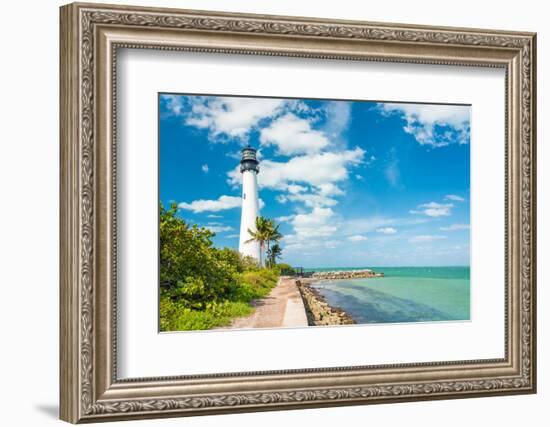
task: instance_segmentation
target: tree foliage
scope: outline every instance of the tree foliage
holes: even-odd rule
[[[195,225],[191,226],[177,216],[177,206],[173,203],[169,209],[164,209],[161,203],[160,208],[160,321],[161,331],[203,329],[229,324],[233,318],[250,314],[254,310],[250,305],[250,300],[266,296],[275,285],[279,274],[278,270],[261,268],[253,258],[241,256],[238,251],[228,248],[219,249],[214,247],[211,239],[215,234],[208,230]]]
[[[267,265],[270,267],[274,267],[277,263],[277,259],[281,257],[282,251],[282,250],[279,244],[275,243],[274,245],[269,248],[267,255]]]
[[[285,263],[280,263],[276,266],[281,275],[288,275],[292,276],[296,274],[296,270],[290,265]]]
[[[177,207],[174,203],[167,211],[160,205],[160,276],[161,294],[175,300],[182,302],[189,308],[204,308],[206,303],[218,301],[227,298],[236,282],[234,275],[241,269],[239,256],[226,250],[218,250],[213,247],[211,239],[215,234],[204,228],[200,228],[195,225],[190,226],[181,219],[176,217]]]
[[[279,225],[274,222],[276,221],[258,215],[255,222],[256,230],[254,231],[247,229],[251,237],[247,242],[256,241],[260,243],[260,265],[264,265],[262,261],[264,248],[267,246],[268,257],[269,255],[271,242],[278,242],[283,237],[279,230]],[[269,258],[267,263],[269,266]]]

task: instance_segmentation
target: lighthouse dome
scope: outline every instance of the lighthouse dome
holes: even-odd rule
[[[248,146],[242,149],[242,157],[240,163],[240,172],[242,173],[246,171],[254,171],[259,174],[259,163],[256,156],[257,150],[250,146]]]

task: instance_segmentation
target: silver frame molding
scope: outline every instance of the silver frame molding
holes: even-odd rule
[[[61,7],[60,118],[61,157],[60,248],[60,418],[73,423],[298,408],[529,393],[536,392],[536,233],[535,104],[536,37],[534,33],[330,20],[77,3]],[[505,358],[494,360],[478,360],[395,365],[343,367],[163,378],[116,379],[116,60],[118,48],[153,49],[287,56],[364,61],[380,61],[504,68],[507,82],[502,94],[506,98],[505,184],[505,296]]]

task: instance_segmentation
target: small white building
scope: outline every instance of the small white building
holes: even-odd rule
[[[249,256],[259,261],[260,259],[260,244],[256,241],[252,241],[246,242],[252,237],[247,230],[256,231],[256,219],[259,214],[259,205],[257,175],[259,172],[259,163],[256,157],[256,150],[248,145],[242,151],[242,157],[240,163],[240,171],[242,174],[242,204],[241,221],[239,245],[239,252],[244,256]]]

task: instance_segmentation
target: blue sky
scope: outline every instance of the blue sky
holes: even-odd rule
[[[241,147],[250,144],[259,149],[261,215],[278,220],[282,233],[283,261],[296,266],[315,267],[390,266],[436,266],[469,265],[470,207],[470,106],[354,101],[343,101],[160,94],[159,99],[160,200],[166,206],[173,202],[179,203],[178,215],[190,223],[206,227],[215,232],[214,245],[237,248],[240,219],[240,175],[238,168]]]

